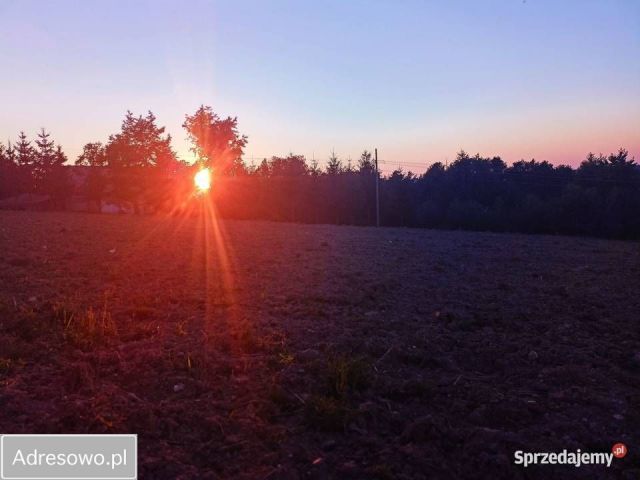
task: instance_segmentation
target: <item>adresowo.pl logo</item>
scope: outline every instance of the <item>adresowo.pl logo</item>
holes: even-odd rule
[[[560,452],[525,452],[521,450],[514,451],[514,463],[517,465],[523,465],[525,468],[531,465],[571,465],[578,467],[585,465],[603,465],[610,467],[614,458],[623,458],[627,453],[627,447],[622,443],[615,443],[612,448],[611,453],[597,452],[582,452],[579,448],[575,451],[568,451],[565,449]]]

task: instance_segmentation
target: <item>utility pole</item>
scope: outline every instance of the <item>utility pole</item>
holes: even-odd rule
[[[378,159],[378,155],[377,148],[375,148],[375,153],[376,187],[376,226],[380,228],[380,218],[379,197],[379,180]]]

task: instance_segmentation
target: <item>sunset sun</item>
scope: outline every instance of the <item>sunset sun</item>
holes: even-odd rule
[[[196,173],[194,177],[194,182],[197,189],[202,192],[205,192],[209,190],[211,186],[211,171],[207,168],[203,168]]]

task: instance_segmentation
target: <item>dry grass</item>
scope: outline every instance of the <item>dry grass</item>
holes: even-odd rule
[[[371,366],[363,357],[351,357],[344,355],[334,355],[329,360],[327,366],[327,394],[335,398],[339,399],[344,397],[351,392],[362,390],[368,386],[370,382],[371,372]]]
[[[86,350],[91,349],[106,343],[117,337],[118,331],[117,326],[108,309],[106,298],[103,305],[98,311],[91,306],[79,312],[69,307],[63,303],[58,303],[52,307],[54,316],[60,323],[62,327],[63,338],[68,342],[74,346]]]

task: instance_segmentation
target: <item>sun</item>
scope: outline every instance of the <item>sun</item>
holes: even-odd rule
[[[211,186],[211,173],[209,168],[203,168],[196,173],[194,177],[194,182],[197,189],[202,192],[205,192],[209,190]]]

